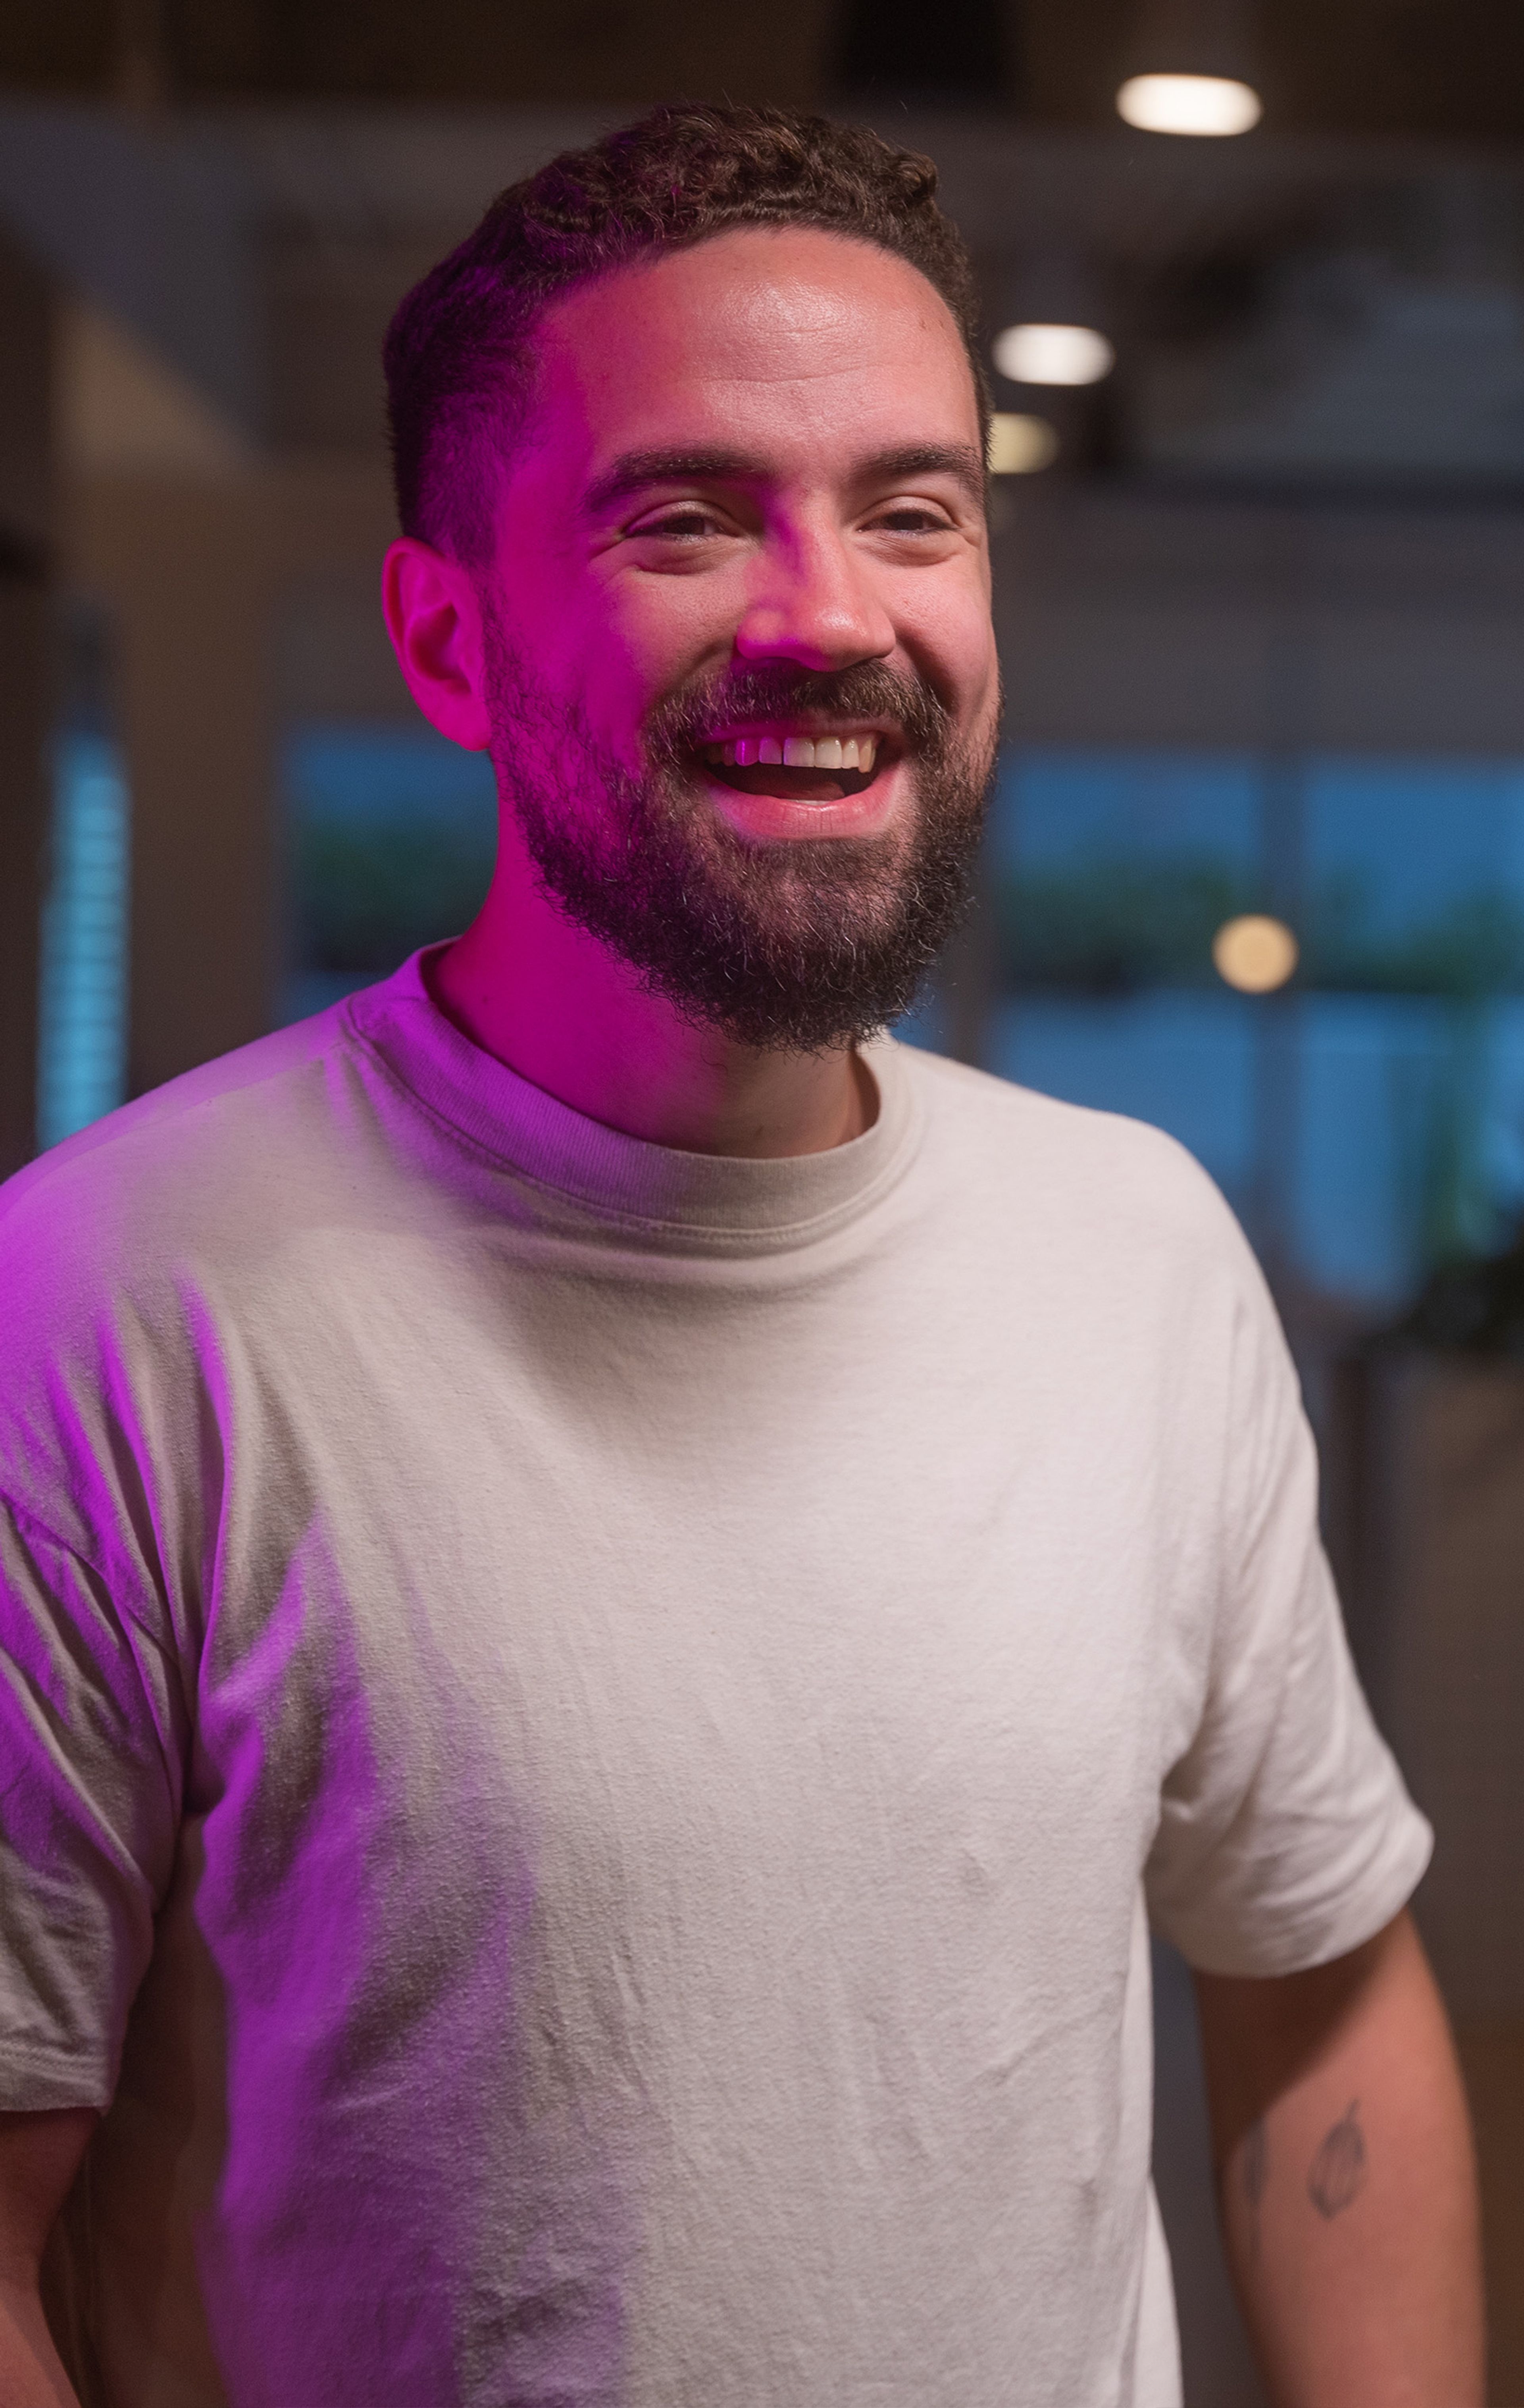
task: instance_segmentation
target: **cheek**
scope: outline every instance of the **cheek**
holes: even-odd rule
[[[950,580],[933,591],[920,590],[901,622],[907,646],[966,725],[982,725],[993,717],[999,706],[999,665],[986,583],[971,572],[967,580]]]
[[[624,752],[623,736],[641,721],[659,685],[659,651],[637,619],[615,607],[612,595],[590,579],[558,580],[553,568],[539,579],[525,579],[515,589],[511,609],[502,613],[506,636],[537,684],[583,718],[598,741]]]
[[[580,660],[590,709],[624,715],[626,724],[640,724],[654,704],[732,652],[739,612],[722,588],[729,581],[718,577],[620,577],[598,600],[596,627]]]
[[[744,574],[739,566],[732,569],[709,569],[702,573],[659,575],[625,569],[611,580],[603,606],[610,636],[634,657],[657,662],[685,659],[718,647],[728,649],[745,611],[747,596]]]

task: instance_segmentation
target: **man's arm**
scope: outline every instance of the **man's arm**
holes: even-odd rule
[[[1274,1979],[1195,1976],[1220,2202],[1230,2267],[1277,2408],[1483,2408],[1483,2314],[1475,2175],[1468,2116],[1445,2014],[1410,1917],[1402,1914],[1359,1949],[1313,1971]]]
[[[78,2408],[77,2399],[48,2331],[39,2293],[40,2264],[49,2234],[70,2187],[97,2119],[92,2109],[67,2109],[32,2114],[0,2114],[0,2400],[12,2408]]]

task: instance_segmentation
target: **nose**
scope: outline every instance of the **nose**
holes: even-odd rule
[[[762,546],[746,608],[735,636],[736,653],[745,660],[788,660],[808,670],[829,671],[888,655],[896,647],[894,624],[872,588],[870,564],[855,554],[847,538],[836,530],[816,526],[781,536]]]

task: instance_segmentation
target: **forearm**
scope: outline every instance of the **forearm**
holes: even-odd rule
[[[53,2344],[35,2282],[0,2278],[0,2399],[7,2408],[79,2408],[78,2399]]]
[[[91,2108],[72,2108],[0,2114],[0,2403],[12,2408],[79,2408],[77,2398],[48,2329],[39,2289],[39,2271],[50,2229],[79,2168],[97,2118]]]
[[[1483,2352],[1475,2182],[1466,2107],[1444,2014],[1412,1928],[1404,1917],[1376,1942],[1361,1978],[1301,2047],[1292,2034],[1267,2099],[1252,2100],[1240,2084],[1236,2113],[1217,2117],[1229,2139],[1218,2173],[1229,2262],[1278,2408],[1482,2408]],[[1219,2067],[1218,2102],[1229,2086]]]

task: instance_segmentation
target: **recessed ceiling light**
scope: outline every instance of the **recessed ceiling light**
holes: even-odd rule
[[[1114,350],[1105,337],[1094,328],[1077,324],[1029,322],[1009,326],[994,340],[993,356],[999,373],[1013,382],[1057,386],[1085,386],[1098,381],[1106,376],[1114,363]]]
[[[1115,106],[1122,118],[1134,127],[1158,133],[1200,136],[1229,136],[1244,134],[1258,123],[1263,112],[1260,97],[1251,85],[1231,78],[1180,74],[1143,74],[1131,78],[1118,90]]]
[[[1212,947],[1214,964],[1224,982],[1243,993],[1265,994],[1284,986],[1296,969],[1300,950],[1293,931],[1281,921],[1268,915],[1246,914],[1227,922],[1216,931]]]
[[[1033,473],[1051,465],[1059,451],[1058,437],[1051,424],[1040,416],[999,411],[991,418],[987,452],[989,471],[996,476]]]

